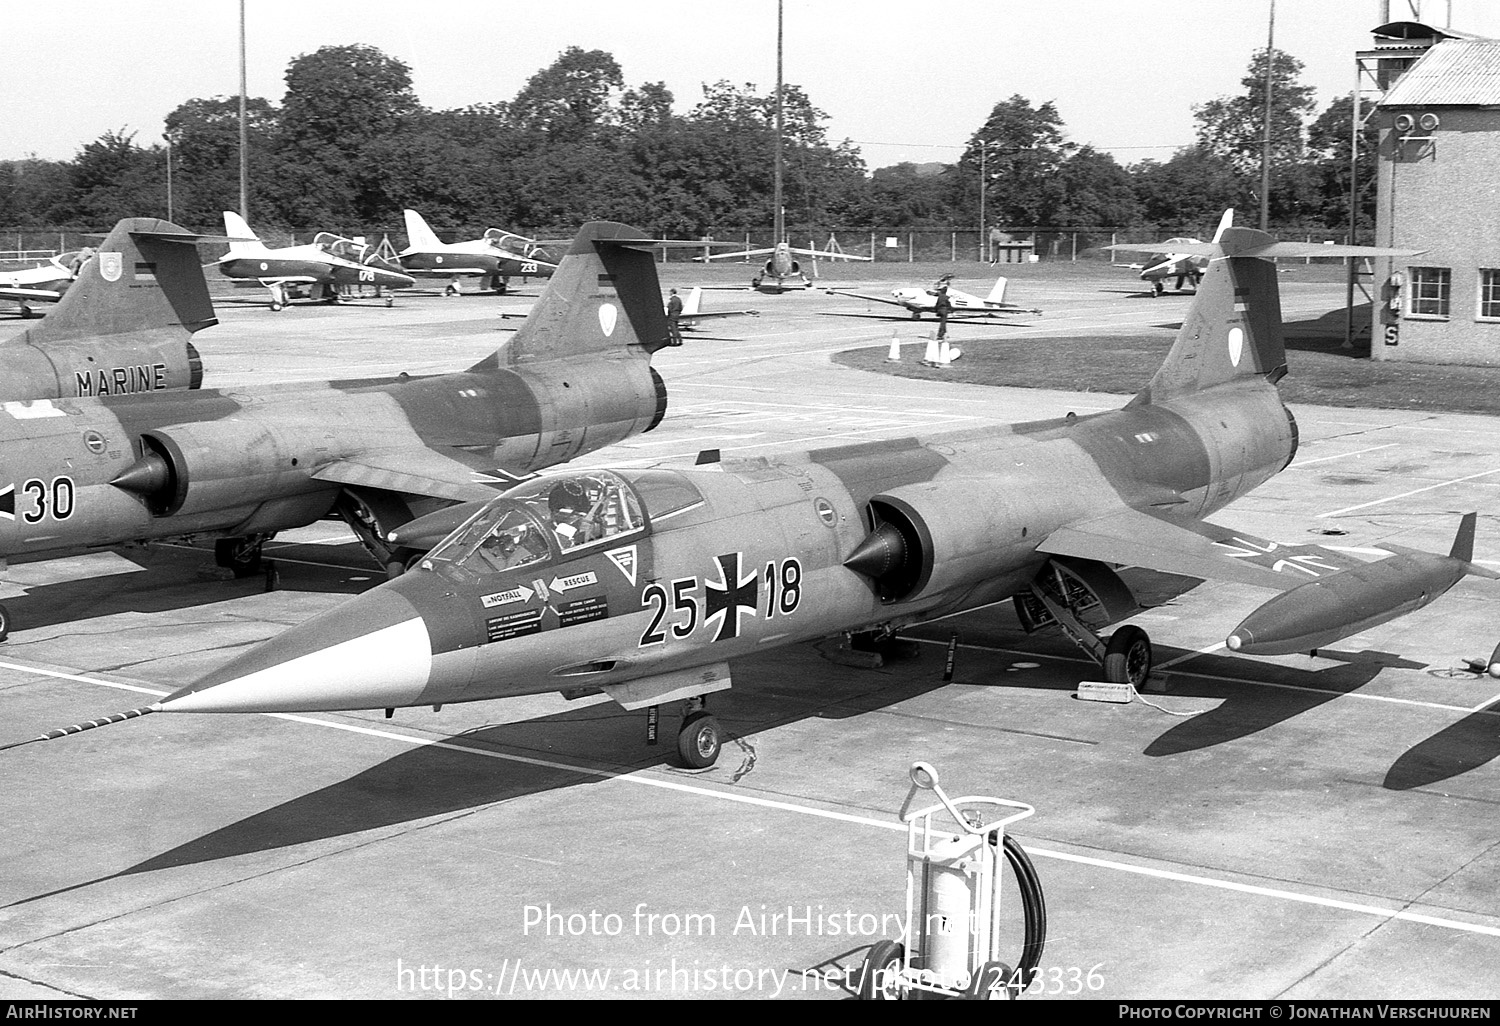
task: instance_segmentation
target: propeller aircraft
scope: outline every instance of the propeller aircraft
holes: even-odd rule
[[[550,278],[558,266],[535,240],[494,228],[488,228],[480,239],[444,244],[417,211],[408,208],[403,212],[409,244],[399,255],[400,264],[408,274],[419,277],[445,277],[451,279],[444,292],[454,296],[460,291],[456,279],[461,276],[481,276],[492,291],[505,294],[511,276]]]
[[[386,541],[394,529],[411,518],[495,494],[526,475],[655,427],[666,413],[666,387],[649,360],[668,340],[652,250],[662,244],[623,224],[594,222],[583,226],[529,319],[506,346],[463,372],[419,377],[173,393],[108,394],[0,404],[0,558],[32,557],[72,549],[193,535],[214,536],[216,560],[242,577],[259,571],[261,547],[275,532],[342,516],[381,565],[398,567],[419,553]],[[195,259],[175,271],[192,270],[202,286],[202,271]],[[135,239],[143,254],[155,253],[143,235]],[[9,614],[0,609],[0,639],[8,629]],[[147,273],[134,262],[137,281]]]
[[[901,287],[893,290],[889,297],[865,293],[848,292],[835,289],[827,290],[833,294],[902,307],[910,313],[911,319],[918,320],[925,314],[934,314],[939,288],[946,286],[951,309],[949,319],[1003,316],[1019,314],[1039,315],[1043,311],[1033,308],[1024,308],[1003,300],[1009,279],[1000,276],[986,297],[980,297],[951,287],[952,274],[944,274],[930,287]]]
[[[54,303],[60,301],[75,276],[68,263],[79,258],[76,252],[56,255],[33,267],[0,271],[0,298],[18,304],[21,318],[26,319],[37,316],[30,306],[35,303]]]
[[[265,246],[240,215],[232,211],[223,211],[226,233],[231,239],[229,252],[215,263],[227,278],[257,280],[269,290],[273,312],[283,309],[290,299],[306,297],[319,301],[338,302],[344,289],[354,286],[374,286],[378,298],[387,289],[408,288],[416,283],[397,263],[379,255],[374,247],[327,232],[318,233],[312,244],[272,249]],[[393,297],[384,296],[386,307],[393,305]]]

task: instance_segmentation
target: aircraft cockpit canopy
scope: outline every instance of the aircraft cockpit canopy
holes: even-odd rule
[[[648,522],[641,496],[621,475],[601,470],[552,475],[523,483],[508,490],[430,552],[425,561],[435,569],[486,575],[543,562],[556,557],[568,558],[579,551],[644,532]],[[684,508],[685,503],[702,502],[695,489],[665,488],[646,471],[648,491],[665,511]]]

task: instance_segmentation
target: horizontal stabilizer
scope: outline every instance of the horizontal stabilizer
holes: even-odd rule
[[[1415,256],[1426,251],[1380,247],[1276,241],[1273,236],[1257,230],[1244,228],[1227,228],[1219,242],[1187,242],[1179,240],[1152,244],[1122,244],[1109,246],[1104,249],[1215,258],[1227,256],[1265,258]]]

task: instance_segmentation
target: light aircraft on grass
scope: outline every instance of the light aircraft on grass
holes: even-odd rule
[[[214,538],[216,561],[243,577],[259,571],[262,545],[275,533],[333,517],[343,517],[376,560],[393,571],[420,553],[387,541],[398,525],[457,503],[490,497],[534,472],[656,427],[666,411],[666,388],[650,357],[668,341],[652,250],[661,244],[622,224],[595,222],[583,226],[530,318],[506,346],[462,372],[429,376],[243,388],[0,403],[0,560],[190,535]],[[202,270],[195,256],[157,264],[151,275],[168,291],[168,278],[192,275],[202,288]],[[128,270],[139,283],[147,273],[138,261]],[[0,608],[0,639],[9,628],[9,614]],[[158,252],[137,236],[142,254]]]
[[[415,279],[403,272],[399,264],[379,255],[374,247],[324,231],[316,234],[313,244],[272,249],[265,246],[237,212],[223,211],[227,237],[232,237],[229,252],[215,263],[227,278],[257,280],[270,291],[272,311],[279,311],[293,298],[309,298],[317,301],[338,302],[347,288],[373,286],[377,298],[383,297],[388,308],[394,301],[384,290],[411,287]]]
[[[1227,228],[1218,246],[1200,248],[1211,264],[1171,349],[1146,389],[1119,410],[918,438],[872,441],[695,467],[564,471],[403,524],[389,540],[427,553],[408,572],[261,644],[148,707],[33,738],[38,740],[154,712],[292,712],[424,706],[552,692],[571,697],[603,693],[626,709],[650,709],[669,702],[686,703],[676,751],[688,767],[712,765],[722,746],[721,728],[704,707],[707,695],[731,687],[731,660],[776,647],[843,633],[888,639],[907,626],[1011,598],[1026,630],[1058,626],[1100,663],[1107,680],[1139,687],[1153,668],[1147,632],[1129,623],[1103,638],[1097,631],[1141,611],[1117,565],[1264,588],[1277,593],[1233,630],[1226,644],[1240,653],[1306,651],[1424,606],[1465,576],[1500,577],[1472,561],[1473,517],[1466,517],[1448,556],[1390,547],[1393,555],[1370,564],[1319,546],[1278,544],[1205,519],[1283,470],[1297,453],[1298,428],[1276,387],[1286,368],[1275,256],[1411,255],[1406,251],[1280,243],[1261,231]]]
[[[485,286],[500,294],[507,292],[510,276],[549,278],[558,267],[551,255],[535,240],[494,228],[487,229],[479,239],[444,244],[416,210],[403,210],[409,245],[399,255],[402,268],[409,274],[420,277],[450,278],[445,293],[456,295],[460,291],[456,278],[480,276]]]
[[[987,296],[982,298],[951,287],[952,274],[944,274],[930,287],[902,287],[896,289],[888,296],[828,289],[829,293],[901,307],[909,312],[912,319],[919,319],[925,314],[934,314],[939,290],[946,287],[951,309],[949,319],[1003,316],[1021,314],[1038,315],[1043,312],[1039,309],[1022,307],[1005,301],[1004,297],[1008,283],[1007,277],[999,277]]]

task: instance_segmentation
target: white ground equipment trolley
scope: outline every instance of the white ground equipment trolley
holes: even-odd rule
[[[908,827],[905,945],[889,940],[877,942],[865,958],[860,977],[860,997],[879,1001],[922,997],[1013,998],[1026,989],[1038,967],[1045,941],[1045,907],[1039,879],[1025,850],[1005,833],[1006,826],[1032,815],[1035,810],[1024,803],[983,796],[949,797],[940,786],[937,771],[928,763],[915,762],[909,772],[912,785],[899,814]],[[1021,956],[1014,969],[1001,960],[1001,851],[1017,876],[1025,920],[1025,935]],[[923,791],[934,791],[939,803],[913,809],[913,803]],[[934,818],[946,815],[953,823],[942,822],[934,829]]]

